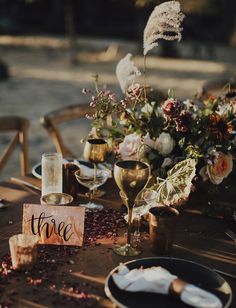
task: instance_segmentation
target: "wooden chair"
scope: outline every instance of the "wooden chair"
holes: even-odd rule
[[[0,133],[13,132],[15,131],[16,133],[7,146],[0,157],[0,171],[1,171],[9,159],[18,144],[21,148],[20,154],[21,174],[23,176],[29,173],[30,169],[29,168],[28,143],[28,138],[27,134],[29,126],[29,120],[25,118],[16,116],[1,116],[0,119]]]
[[[77,157],[65,144],[60,131],[60,125],[66,122],[81,118],[81,119],[85,118],[87,114],[91,115],[92,111],[90,106],[87,104],[82,104],[78,105],[73,105],[62,108],[51,112],[41,117],[40,121],[42,125],[47,131],[53,142],[56,148],[57,152],[61,153],[63,157],[70,158],[75,158]]]
[[[236,89],[236,79],[232,77],[228,78],[227,77],[223,77],[221,78],[216,78],[207,80],[202,86],[198,93],[198,96],[203,98],[207,98],[211,95],[217,95],[222,94],[224,87],[229,85],[232,89]]]

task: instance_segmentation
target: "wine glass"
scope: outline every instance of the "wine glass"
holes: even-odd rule
[[[119,246],[114,248],[115,253],[124,256],[135,256],[141,253],[141,250],[137,247],[132,247],[131,242],[131,232],[132,216],[132,212],[135,202],[137,196],[145,187],[148,182],[150,175],[150,167],[148,164],[138,161],[132,160],[128,161],[120,161],[115,164],[114,169],[114,176],[116,183],[119,188],[125,195],[127,200],[128,216],[127,244]]]
[[[140,223],[141,217],[147,214],[148,214],[149,209],[154,206],[157,206],[157,202],[156,202],[158,195],[157,191],[154,190],[149,188],[144,188],[137,196],[135,200],[135,202],[132,214],[133,230],[133,241],[136,243],[140,242],[141,233],[140,232]],[[123,203],[126,207],[128,207],[127,198],[123,191],[120,191],[119,193]],[[125,218],[126,220],[127,218],[127,214]]]
[[[109,148],[107,143],[105,139],[99,138],[91,138],[86,141],[84,149],[84,153],[83,153],[85,160],[92,162],[94,165],[94,179],[95,181],[97,170],[97,163],[101,163],[105,161],[107,157],[109,152]],[[96,197],[100,197],[106,193],[102,191],[101,191],[96,188],[94,188],[93,193]]]
[[[89,189],[89,202],[85,204],[79,204],[82,206],[91,210],[95,210],[93,209],[99,210],[103,209],[103,205],[102,205],[92,202],[93,196],[93,190],[98,187],[104,184],[108,178],[110,174],[111,173],[107,170],[103,170],[99,169],[96,172],[96,179],[94,176],[94,172],[90,174],[87,174],[81,173],[81,170],[77,170],[75,173],[75,176],[78,182]]]

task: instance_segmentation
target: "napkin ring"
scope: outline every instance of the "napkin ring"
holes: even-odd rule
[[[173,280],[169,288],[169,294],[177,298],[180,298],[181,293],[182,293],[185,288],[187,284],[186,282],[178,278],[177,278]]]

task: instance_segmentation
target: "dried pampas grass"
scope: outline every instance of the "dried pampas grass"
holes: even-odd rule
[[[135,66],[133,61],[131,61],[132,54],[128,53],[126,56],[119,61],[116,67],[116,75],[123,93],[125,93],[130,85],[133,83],[136,77],[141,75],[141,73],[136,66]]]
[[[184,18],[184,14],[180,10],[180,3],[177,1],[169,1],[159,5],[155,7],[149,18],[146,26],[144,30],[144,46],[143,44],[144,52],[144,57],[152,49],[158,45],[158,40],[161,39],[167,40],[169,41],[176,40],[180,41],[182,37],[181,32],[182,31],[181,24]]]

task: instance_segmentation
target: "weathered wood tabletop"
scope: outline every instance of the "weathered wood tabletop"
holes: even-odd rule
[[[121,262],[125,262],[134,259],[118,256],[112,250],[114,240],[104,239],[101,245],[97,245],[81,248],[73,251],[68,248],[47,246],[40,248],[44,258],[44,265],[38,269],[38,277],[36,272],[10,273],[6,279],[0,280],[0,307],[5,307],[4,305],[11,307],[60,307],[65,306],[72,307],[76,306],[95,307],[112,307],[113,305],[110,300],[105,297],[104,286],[105,279],[109,272]],[[191,209],[181,213],[177,227],[172,255],[174,257],[195,261],[201,264],[236,276],[236,245],[223,233],[228,227],[228,223],[220,219],[206,217]],[[0,183],[0,198],[4,199],[9,204],[8,208],[0,210],[0,258],[9,252],[8,240],[11,235],[22,232],[22,211],[24,203],[39,203],[40,196],[38,192],[25,186],[8,181]],[[103,199],[105,206],[119,209],[121,204],[114,182],[103,185],[107,192]],[[148,239],[143,239],[142,244],[143,252],[139,258],[154,256],[149,247]],[[234,294],[236,294],[236,279],[222,275],[229,283]],[[236,307],[236,295],[230,307]],[[38,184],[36,179],[34,184]],[[80,194],[81,199],[84,194]]]

